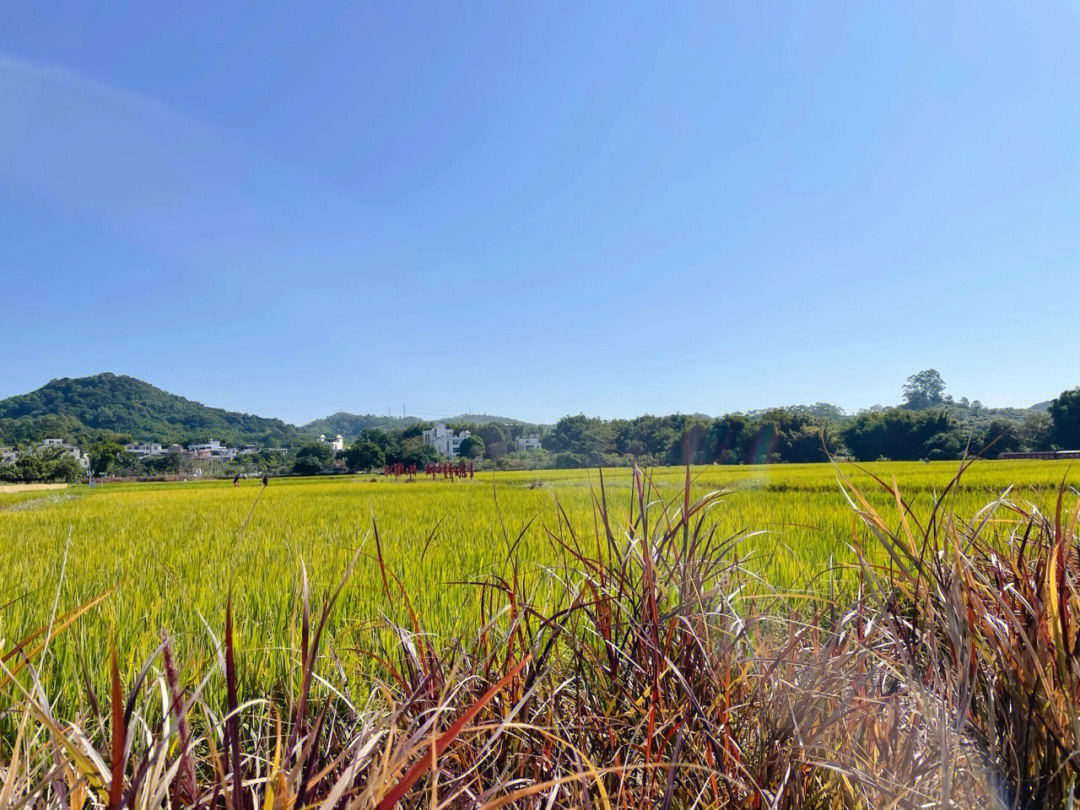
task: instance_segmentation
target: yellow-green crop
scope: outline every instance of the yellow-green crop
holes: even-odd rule
[[[274,480],[264,492],[254,480],[235,488],[227,481],[77,487],[67,491],[0,496],[0,634],[5,650],[51,620],[115,586],[115,591],[56,639],[35,663],[48,693],[76,706],[87,698],[85,682],[102,683],[111,634],[128,673],[138,669],[167,631],[175,640],[180,660],[199,665],[209,631],[220,635],[227,596],[232,589],[243,681],[264,690],[285,681],[297,656],[297,595],[304,569],[311,581],[313,607],[317,608],[358,547],[363,550],[331,621],[328,645],[345,665],[363,665],[355,647],[370,651],[389,621],[411,628],[403,591],[425,630],[446,637],[474,632],[479,625],[478,581],[509,573],[515,562],[536,600],[560,598],[560,571],[573,560],[546,531],[595,547],[593,496],[599,496],[599,473],[594,470],[483,474],[472,480],[407,481],[368,477]],[[694,493],[731,489],[710,514],[721,534],[747,534],[737,553],[774,588],[824,591],[829,567],[854,561],[850,546],[863,536],[837,480],[847,474],[888,514],[891,497],[856,468],[844,464],[692,468]],[[949,509],[969,517],[1011,485],[1013,498],[1050,510],[1064,476],[1074,485],[1080,475],[1062,462],[979,462],[962,478]],[[926,508],[957,473],[958,463],[895,463],[868,464],[866,468],[898,488],[917,507]],[[603,474],[609,508],[628,511],[633,492],[629,469],[610,469]],[[651,470],[660,497],[674,497],[681,490],[685,469]],[[373,527],[376,522],[389,581],[382,582]]]

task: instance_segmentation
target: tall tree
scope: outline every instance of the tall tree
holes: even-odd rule
[[[385,463],[385,454],[379,444],[369,440],[355,442],[345,453],[346,466],[352,472],[373,470],[382,467]]]
[[[903,395],[905,407],[914,410],[924,410],[941,404],[945,402],[943,394],[946,385],[939,372],[933,369],[927,369],[909,377],[903,388]]]
[[[1053,422],[1052,433],[1052,442],[1058,449],[1080,449],[1080,387],[1062,392],[1050,405],[1049,412]]]
[[[307,445],[297,451],[296,459],[293,465],[293,472],[304,475],[313,475],[329,468],[333,457],[333,452],[328,444],[320,442]]]
[[[462,457],[470,459],[477,459],[483,456],[485,448],[484,441],[479,436],[471,435],[462,441],[459,447],[459,452]]]

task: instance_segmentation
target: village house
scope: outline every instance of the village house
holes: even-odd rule
[[[0,465],[8,465],[13,464],[18,461],[20,455],[18,451],[11,447],[0,447]]]
[[[73,445],[67,444],[64,440],[56,438],[47,438],[41,442],[38,448],[39,453],[47,452],[56,453],[60,457],[69,457],[76,461],[83,469],[89,469],[90,465],[90,460],[89,455],[85,453],[79,448]]]
[[[207,442],[188,445],[188,449],[196,458],[230,460],[234,459],[238,453],[237,449],[224,446],[220,441],[211,439]]]
[[[344,439],[342,434],[337,434],[335,438],[329,441],[326,436],[320,433],[319,440],[322,443],[329,443],[332,451],[335,454],[344,450]]]
[[[140,458],[154,457],[167,453],[160,443],[147,442],[145,443],[130,443],[124,446],[126,451]]]
[[[517,451],[535,450],[540,450],[542,446],[539,434],[531,434],[519,437],[515,440]]]
[[[423,431],[422,438],[424,444],[433,446],[440,456],[454,458],[458,456],[461,443],[472,434],[467,430],[456,434],[445,426],[442,422],[435,424],[433,428]]]

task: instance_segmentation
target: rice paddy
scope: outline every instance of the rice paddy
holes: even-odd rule
[[[1,638],[0,796],[49,807],[356,807],[676,807],[745,808],[988,807],[999,793],[1018,808],[1069,807],[1075,783],[1079,587],[1073,553],[1080,512],[1071,471],[1064,463],[979,463],[958,479],[956,464],[819,465],[604,471],[566,471],[416,482],[381,477],[277,480],[268,488],[211,481],[6,494],[0,501]]]
[[[337,583],[356,548],[363,549],[331,620],[328,644],[344,667],[366,666],[357,649],[375,650],[388,623],[411,623],[407,600],[386,598],[404,592],[422,628],[442,639],[474,635],[481,622],[478,582],[517,575],[536,603],[552,605],[562,597],[562,575],[575,560],[551,535],[596,549],[593,497],[600,497],[600,475],[595,469],[485,474],[468,481],[394,480],[377,476],[274,480],[264,492],[254,480],[234,488],[229,481],[120,485],[55,492],[0,495],[0,637],[6,650],[51,620],[108,591],[108,596],[52,641],[36,665],[47,692],[71,707],[85,705],[87,683],[104,685],[110,636],[116,641],[122,672],[137,672],[168,632],[175,640],[179,660],[205,664],[208,633],[221,634],[226,601],[232,591],[242,681],[258,694],[296,670],[299,595],[304,570],[311,581],[313,606]],[[837,481],[845,474],[887,515],[896,515],[895,500],[865,473],[847,464],[692,468],[693,493],[729,490],[708,515],[721,536],[745,535],[737,550],[742,562],[771,588],[821,593],[844,582],[843,566],[856,560],[851,545],[867,539]],[[1012,486],[1011,499],[1051,511],[1063,478],[1075,487],[1080,475],[1064,462],[977,462],[950,496],[949,510],[968,517]],[[916,510],[928,508],[957,472],[958,463],[882,463],[864,468],[887,481],[894,479]],[[602,473],[609,509],[628,511],[633,492],[629,469],[610,469]],[[682,468],[651,471],[659,497],[679,497],[686,473]],[[401,581],[385,583],[377,559],[381,551],[387,572]]]

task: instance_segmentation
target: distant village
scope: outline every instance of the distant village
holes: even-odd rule
[[[432,446],[441,457],[453,459],[458,458],[461,444],[472,435],[467,429],[456,433],[450,429],[442,422],[438,422],[431,428],[423,431],[422,438],[424,444]],[[517,437],[514,441],[517,451],[536,450],[541,449],[541,438],[538,432]]]
[[[192,443],[187,445],[173,444],[168,446],[155,442],[134,442],[123,445],[124,451],[139,461],[169,456],[174,456],[188,460],[208,460],[231,461],[245,455],[254,454],[263,450],[286,455],[290,451],[285,447],[263,448],[250,444],[237,448],[224,445],[221,441],[212,439],[205,442]],[[71,458],[85,470],[90,468],[90,454],[85,450],[58,438],[47,438],[33,448],[21,451],[11,447],[0,447],[0,465],[13,465],[21,459],[31,455],[56,459]],[[332,452],[344,450],[344,438],[340,435],[328,441],[324,435],[318,440],[329,444]]]
[[[10,447],[0,447],[0,465],[13,465],[26,456],[31,454],[39,456],[47,456],[59,458],[70,458],[77,462],[84,470],[88,470],[90,466],[90,456],[80,448],[57,438],[47,438],[33,449],[28,451],[20,451]]]
[[[259,447],[253,444],[246,444],[240,447],[230,447],[215,439],[202,442],[165,445],[158,442],[131,442],[123,445],[124,452],[135,462],[153,461],[175,457],[184,468],[197,469],[197,461],[231,462],[258,453],[289,454],[289,447]],[[54,460],[71,459],[87,476],[91,469],[91,457],[88,451],[61,438],[47,438],[35,446],[21,450],[13,447],[0,447],[0,466],[11,466],[29,457]],[[431,447],[440,459],[457,460],[463,443],[472,436],[469,430],[454,431],[441,421],[421,433],[422,444]],[[345,450],[345,439],[341,434],[331,437],[318,435],[316,444],[326,446],[335,467],[343,467],[342,456]],[[541,450],[541,436],[536,432],[513,438],[513,448],[518,451]]]

